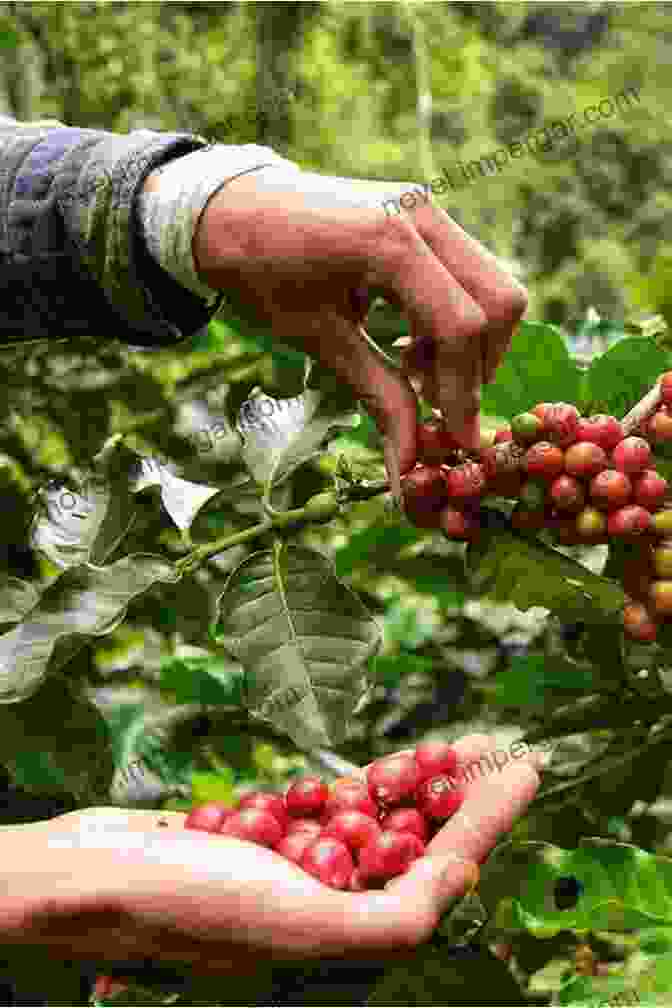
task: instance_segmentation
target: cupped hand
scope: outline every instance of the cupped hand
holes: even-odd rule
[[[0,913],[0,932],[5,942],[46,947],[54,953],[105,964],[146,960],[191,968],[196,975],[230,975],[253,978],[262,967],[325,958],[396,960],[430,938],[447,906],[478,882],[478,865],[525,810],[539,787],[537,754],[530,754],[489,775],[467,774],[465,803],[432,840],[422,858],[380,890],[353,894],[330,889],[275,852],[241,840],[184,829],[185,813],[101,808],[71,812],[48,821],[7,829],[2,835],[6,881]],[[471,735],[455,743],[463,766],[496,748],[487,736]]]
[[[490,381],[527,306],[526,291],[479,242],[468,235],[426,194],[411,212],[402,209],[397,199],[411,186],[340,179],[275,164],[230,180],[210,200],[196,228],[192,250],[200,277],[212,287],[234,295],[244,307],[269,324],[278,340],[298,346],[342,378],[371,414],[387,442],[386,461],[406,472],[416,461],[417,399],[408,377],[415,377],[423,397],[442,412],[448,429],[462,438],[467,447],[477,447],[481,383]],[[395,369],[375,350],[363,328],[370,290],[380,291],[407,316],[412,344],[404,353],[405,369]]]

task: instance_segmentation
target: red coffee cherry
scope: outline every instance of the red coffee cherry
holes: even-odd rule
[[[542,425],[545,421],[546,411],[551,408],[554,404],[550,403],[539,403],[531,409],[530,413],[531,412],[539,418],[542,422]]]
[[[482,495],[485,490],[487,481],[484,469],[480,463],[472,462],[467,462],[455,467],[444,471],[444,477],[448,495],[451,500],[467,500]]]
[[[283,796],[270,792],[256,791],[247,794],[239,801],[239,810],[250,808],[255,808],[262,809],[269,812],[276,818],[283,828],[283,830],[287,830],[288,817]]]
[[[630,501],[632,493],[632,483],[626,474],[614,469],[605,469],[592,478],[590,483],[589,490],[591,500],[594,505],[601,510],[608,511],[622,507]]]
[[[564,462],[566,472],[574,477],[591,478],[608,466],[608,460],[605,451],[598,445],[591,442],[578,442],[567,449]]]
[[[663,374],[660,379],[660,389],[663,402],[667,404],[672,404],[672,370]]]
[[[357,810],[376,819],[378,812],[378,808],[369,793],[367,783],[357,783],[346,787],[336,787],[334,784],[325,805],[323,816],[326,821],[341,811]]]
[[[368,768],[367,777],[370,797],[380,805],[385,807],[398,804],[414,794],[418,781],[418,775],[417,766],[413,755],[402,753],[398,753],[393,755],[384,757],[376,761]]]
[[[527,412],[518,415],[512,419],[510,427],[514,440],[523,444],[528,444],[533,442],[540,437],[543,426],[542,422],[539,417],[532,413]]]
[[[580,538],[584,542],[596,542],[604,536],[607,528],[607,522],[605,517],[601,512],[594,508],[590,507],[585,507],[578,515],[576,521],[576,528]]]
[[[317,816],[323,812],[329,794],[329,790],[326,784],[317,776],[307,775],[293,782],[286,792],[285,799],[286,808],[290,815],[301,817]]]
[[[646,426],[646,434],[656,443],[666,443],[672,441],[672,416],[670,413],[669,407],[666,405],[659,408],[649,420]]]
[[[623,614],[623,625],[626,636],[634,641],[653,642],[657,636],[657,625],[644,605],[637,603],[631,603],[625,606]]]
[[[496,431],[494,440],[495,444],[503,443],[512,440],[512,432],[511,427],[507,425],[501,428]]]
[[[430,465],[439,465],[445,461],[458,450],[462,447],[445,428],[440,422],[425,422],[418,425],[417,434],[417,453],[420,460]]]
[[[356,852],[379,836],[381,829],[376,819],[356,810],[351,810],[338,813],[329,820],[322,830],[322,836],[329,836],[334,837],[344,843],[351,851]]]
[[[543,431],[547,441],[558,445],[562,448],[568,448],[576,439],[579,417],[579,413],[574,405],[563,403],[558,403],[547,407],[544,412],[543,419]]]
[[[236,810],[220,802],[210,801],[191,809],[184,822],[184,828],[214,833],[218,833],[219,829],[226,819],[235,814]]]
[[[610,513],[607,522],[607,531],[610,536],[629,538],[645,534],[651,531],[651,514],[645,509],[637,505],[627,505]]]
[[[282,855],[292,862],[300,865],[306,848],[318,838],[307,831],[293,831],[282,837],[275,848],[276,852]]]
[[[417,768],[419,782],[431,777],[441,774],[452,774],[456,770],[458,762],[458,754],[450,742],[440,740],[421,742],[416,746],[414,756]]]
[[[577,441],[585,441],[597,444],[606,452],[612,451],[625,435],[621,424],[615,417],[604,414],[599,414],[580,419],[577,430]]]
[[[417,808],[398,808],[383,816],[380,824],[383,831],[409,832],[417,835],[424,845],[429,841],[429,826],[425,818]]]
[[[401,484],[404,510],[410,521],[418,527],[437,528],[440,523],[440,512],[449,502],[444,476],[440,467],[417,466],[401,478]]]
[[[665,500],[668,490],[668,481],[652,469],[646,469],[639,475],[634,483],[633,490],[634,502],[652,512],[659,508]]]
[[[447,775],[438,775],[422,782],[418,788],[416,797],[419,810],[426,816],[433,819],[446,820],[456,812],[464,801],[464,793],[457,788],[456,780]]]
[[[350,852],[345,844],[332,837],[320,837],[309,844],[304,851],[301,861],[301,866],[304,870],[327,886],[341,890],[349,888],[351,878],[355,866]]]
[[[551,484],[549,492],[550,497],[554,505],[558,510],[566,512],[577,512],[582,509],[585,503],[585,493],[581,484],[573,477],[566,475],[561,475],[554,480]]]
[[[446,507],[441,512],[441,527],[448,538],[461,541],[473,541],[477,539],[480,532],[480,524],[477,518],[469,514],[450,507]]]
[[[322,827],[320,823],[317,819],[287,817],[287,834],[302,833],[307,835],[313,839],[317,838],[322,833]]]
[[[648,468],[651,460],[651,450],[649,444],[642,438],[631,436],[621,441],[612,452],[613,467],[629,474],[638,473]]]
[[[283,830],[281,825],[270,812],[261,809],[251,808],[238,812],[224,821],[219,830],[219,835],[233,837],[255,843],[265,847],[274,848],[279,842],[283,835]]]
[[[394,831],[382,831],[379,837],[360,851],[359,860],[359,870],[362,877],[367,880],[372,879],[387,880],[405,872],[413,861],[424,854],[424,845],[415,833],[405,833]]]
[[[672,612],[672,580],[665,579],[652,582],[650,593],[650,598],[653,610],[657,614],[664,617],[669,616]]]
[[[538,477],[550,481],[562,473],[564,468],[564,454],[558,446],[546,441],[541,441],[531,446],[525,454],[524,463],[525,470],[532,477]]]

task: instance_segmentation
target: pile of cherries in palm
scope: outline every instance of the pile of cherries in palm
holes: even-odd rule
[[[479,505],[484,496],[500,496],[516,502],[511,518],[513,527],[530,533],[548,529],[560,545],[590,545],[620,540],[630,546],[624,561],[623,586],[628,597],[623,614],[623,629],[630,639],[649,642],[656,639],[659,623],[672,620],[672,504],[668,483],[653,467],[651,444],[672,443],[672,371],[660,379],[661,406],[628,437],[618,419],[602,413],[584,419],[573,404],[544,402],[513,418],[510,425],[497,431],[492,444],[483,447],[477,461],[469,456],[439,422],[419,425],[418,464],[401,479],[405,515],[420,528],[441,528],[449,538],[471,542],[479,537]]]
[[[276,851],[328,886],[355,892],[378,888],[397,875],[403,874],[424,851],[427,843],[462,804],[465,795],[457,785],[458,753],[445,741],[429,741],[418,745],[412,752],[400,752],[381,758],[370,765],[364,778],[342,777],[329,786],[318,776],[305,776],[292,783],[284,794],[258,791],[245,795],[235,809],[215,800],[192,808],[185,821],[185,827],[253,842]]]

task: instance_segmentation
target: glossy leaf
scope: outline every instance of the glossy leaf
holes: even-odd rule
[[[653,338],[629,337],[618,341],[603,354],[592,361],[587,376],[587,395],[592,413],[603,412],[622,417],[643,397],[667,368],[667,354],[657,346]]]
[[[570,692],[590,691],[593,685],[593,676],[591,668],[558,657],[538,653],[511,657],[505,668],[498,673],[496,681],[496,698],[499,703],[507,707],[544,707],[554,695]]]
[[[171,690],[177,703],[194,703],[241,707],[244,701],[244,673],[240,665],[225,660],[219,656],[171,658],[163,662],[160,675],[160,685],[165,688]]]

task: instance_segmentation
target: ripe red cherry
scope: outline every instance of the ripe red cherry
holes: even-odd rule
[[[628,538],[648,533],[651,528],[651,513],[638,505],[627,505],[610,513],[607,522],[607,531],[610,536]]]
[[[385,807],[398,804],[413,795],[418,783],[418,771],[414,756],[410,754],[398,753],[380,759],[371,764],[367,772],[367,781],[371,798],[380,805]]]
[[[283,828],[283,830],[287,830],[287,825],[288,817],[283,796],[270,792],[256,791],[243,796],[239,803],[239,810],[250,808],[255,808],[262,809],[269,812],[276,818]]]
[[[286,808],[290,815],[301,817],[307,817],[320,815],[324,809],[329,793],[327,785],[317,776],[307,775],[293,782],[286,792],[285,799]]]
[[[417,434],[417,451],[418,457],[421,461],[430,465],[438,465],[446,461],[455,451],[459,450],[461,446],[439,422],[426,422],[418,425]]]
[[[381,820],[381,826],[384,831],[408,832],[416,834],[425,845],[429,838],[429,827],[426,819],[417,808],[398,808],[385,815]]]
[[[444,470],[444,477],[448,495],[451,500],[467,500],[481,495],[485,490],[487,480],[483,466],[479,463],[473,462],[467,462],[456,467]]]
[[[323,818],[325,822],[338,813],[344,811],[357,810],[375,819],[378,814],[378,809],[368,790],[368,785],[362,782],[346,786],[337,787],[333,785],[324,807]]]
[[[605,451],[598,445],[591,442],[578,442],[567,449],[565,456],[565,469],[567,473],[575,477],[590,478],[594,476],[608,465],[608,460]]]
[[[378,838],[361,850],[359,856],[359,870],[362,877],[367,880],[371,878],[385,880],[404,873],[413,861],[424,854],[424,845],[415,833],[391,831],[382,831]]]
[[[307,831],[294,831],[281,838],[275,848],[276,852],[282,855],[291,861],[297,864],[301,863],[306,848],[318,838]]]
[[[667,404],[672,404],[672,371],[663,374],[660,379],[660,390],[663,401]]]
[[[530,447],[525,455],[524,466],[528,474],[533,477],[538,477],[550,481],[562,473],[564,468],[564,454],[558,446],[546,441],[540,441]]]
[[[478,538],[480,531],[480,523],[476,517],[468,513],[463,512],[451,507],[442,509],[440,518],[441,522],[441,527],[448,538],[457,540],[472,541]]]
[[[450,774],[454,772],[458,763],[458,755],[451,743],[441,740],[430,741],[418,743],[415,749],[414,754],[418,775],[418,783],[426,779],[443,773]]]
[[[668,481],[652,469],[646,469],[637,478],[633,487],[634,502],[650,511],[654,511],[662,505],[666,497],[668,489]]]
[[[374,840],[380,834],[381,829],[376,819],[356,810],[351,810],[338,813],[330,819],[328,823],[322,828],[322,836],[329,836],[334,837],[344,843],[354,853]]]
[[[663,616],[669,616],[672,612],[672,580],[656,580],[651,584],[650,597],[652,606],[656,614]]]
[[[283,829],[281,825],[270,812],[261,809],[249,808],[238,812],[225,820],[218,831],[220,835],[234,837],[256,843],[264,847],[274,848],[283,836]]]
[[[322,833],[322,827],[318,819],[304,818],[299,818],[287,817],[287,834],[300,833],[306,834],[314,839]]]
[[[582,485],[573,477],[566,475],[561,475],[552,482],[549,491],[550,497],[554,505],[558,510],[568,512],[577,512],[583,508],[585,501],[585,494]]]
[[[592,478],[589,488],[591,501],[598,508],[605,511],[614,510],[623,506],[629,502],[632,494],[632,483],[626,474],[614,469],[605,469]]]
[[[596,509],[591,507],[585,507],[578,515],[576,521],[576,528],[581,540],[585,542],[595,542],[603,536],[607,528],[607,523],[604,515]]]
[[[577,430],[577,441],[585,441],[597,444],[607,452],[612,451],[625,435],[621,424],[615,417],[604,414],[599,414],[580,419]]]
[[[401,478],[401,484],[404,510],[410,521],[419,527],[435,528],[439,526],[441,509],[449,503],[448,495],[443,472],[439,466],[431,467],[419,465]]]
[[[574,405],[563,403],[549,405],[545,410],[542,421],[544,434],[547,440],[558,445],[562,448],[568,448],[576,439],[579,417],[579,413]]]
[[[648,421],[646,428],[646,433],[655,443],[666,443],[672,440],[672,415],[667,404],[658,409]]]
[[[648,468],[651,460],[651,450],[649,444],[642,437],[630,436],[621,441],[612,452],[613,467],[629,474],[638,473]]]
[[[464,792],[457,788],[456,780],[446,775],[438,775],[422,782],[417,791],[417,802],[419,810],[426,816],[434,819],[443,820],[447,819],[455,813],[464,801]]]
[[[339,840],[332,837],[320,837],[309,844],[304,851],[301,860],[301,867],[307,872],[328,886],[340,890],[348,888],[355,865],[347,846]]]
[[[226,819],[235,814],[236,810],[220,802],[211,801],[190,809],[184,823],[184,828],[214,833],[218,832],[220,827]]]
[[[512,431],[510,426],[507,425],[496,430],[494,442],[496,444],[507,442],[512,440]]]

